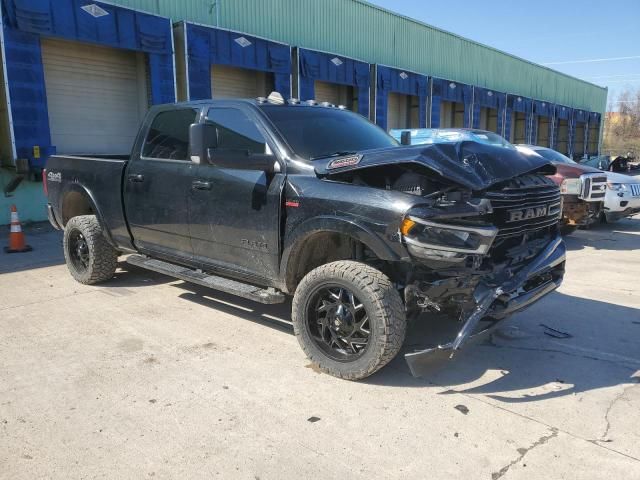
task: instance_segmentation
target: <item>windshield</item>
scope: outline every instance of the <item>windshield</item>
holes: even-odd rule
[[[550,149],[534,149],[535,152],[540,155],[544,158],[553,162],[568,164],[575,164],[575,162],[569,158],[562,154],[554,150]]]
[[[414,129],[409,131],[412,145],[443,143],[456,143],[466,141],[471,141],[487,145],[503,147],[510,149],[516,149],[513,145],[499,135],[494,133],[482,130],[458,129]],[[390,135],[400,141],[402,132],[408,130],[399,130],[390,130]]]
[[[333,155],[382,148],[395,147],[400,146],[397,142],[378,127],[359,115],[348,111],[330,108],[295,106],[263,106],[262,109],[298,156],[307,159],[321,158]]]

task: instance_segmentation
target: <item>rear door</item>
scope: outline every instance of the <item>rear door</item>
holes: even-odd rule
[[[124,198],[127,217],[135,245],[140,251],[173,260],[189,263],[193,260],[193,252],[189,232],[189,217],[188,206],[197,165],[190,160],[189,145],[189,131],[191,124],[196,123],[200,110],[193,108],[175,108],[160,111],[152,121],[142,145],[140,156],[131,160],[125,173],[124,184]]]
[[[190,208],[191,216],[191,232],[195,258],[204,269],[217,269],[251,278],[262,279],[276,278],[279,268],[279,242],[281,195],[285,173],[268,174],[262,171],[219,167],[204,163],[197,167],[196,180],[201,187],[194,189]],[[218,145],[215,156],[225,156],[239,163],[247,159],[247,154],[263,154],[272,152],[267,140],[267,132],[260,124],[258,114],[246,107],[225,107],[211,107],[206,114],[206,121],[217,126]]]

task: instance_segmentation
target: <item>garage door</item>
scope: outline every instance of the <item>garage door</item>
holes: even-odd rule
[[[358,111],[357,97],[354,94],[354,89],[350,86],[320,81],[316,81],[314,86],[315,90],[315,100],[318,102],[328,102],[336,106],[341,105],[353,111]]]
[[[263,72],[247,69],[217,65],[212,66],[212,80],[211,87],[213,98],[255,98],[260,96],[267,97],[274,89],[274,82],[272,73]]]
[[[387,129],[419,128],[419,99],[418,97],[390,92],[388,96],[387,125]]]
[[[50,39],[42,39],[42,53],[52,141],[59,153],[73,153],[128,154],[131,150],[140,124],[149,103],[147,92],[144,54],[124,50]]]

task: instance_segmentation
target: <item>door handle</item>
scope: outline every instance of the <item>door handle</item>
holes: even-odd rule
[[[144,181],[144,176],[141,174],[131,174],[128,176],[128,180],[131,182],[137,182],[139,183]]]
[[[192,188],[196,190],[211,190],[211,183],[206,181],[193,181],[192,184]]]

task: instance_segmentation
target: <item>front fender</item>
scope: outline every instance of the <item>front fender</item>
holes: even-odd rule
[[[306,240],[318,233],[325,232],[339,233],[353,238],[364,244],[381,260],[394,261],[399,261],[403,258],[392,250],[380,236],[355,220],[331,215],[324,215],[307,220],[297,226],[287,237],[284,245],[280,268],[282,285],[286,285],[290,267],[292,262],[300,252]]]

